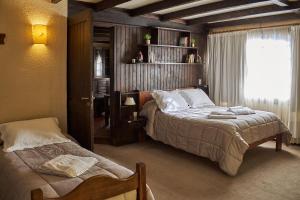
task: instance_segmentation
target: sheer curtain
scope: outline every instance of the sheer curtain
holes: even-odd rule
[[[289,121],[290,90],[291,86],[291,47],[289,29],[287,28],[265,29],[259,29],[251,31],[247,33],[246,52],[246,60],[244,90],[244,103],[251,108],[273,112],[277,114],[284,123],[288,125]]]
[[[300,144],[300,97],[300,57],[300,26],[275,28],[253,30],[248,32],[238,32],[214,34],[208,36],[208,49],[206,66],[208,73],[208,83],[210,87],[210,95],[217,105],[224,106],[241,105],[245,105],[255,109],[264,110],[276,113],[289,128],[293,135],[292,143],[296,143]]]
[[[214,34],[208,36],[208,56],[207,61],[208,81],[210,88],[210,95],[217,105],[226,106],[238,105],[243,103],[243,84],[245,60],[246,56],[245,52],[246,36],[246,32],[234,32],[230,33]]]
[[[292,61],[292,73],[291,94],[290,108],[289,123],[289,127],[293,135],[292,142],[293,143],[295,143],[300,144],[300,129],[299,131],[300,125],[300,101],[299,97],[300,93],[300,44],[300,26],[295,26],[291,28],[291,39]]]

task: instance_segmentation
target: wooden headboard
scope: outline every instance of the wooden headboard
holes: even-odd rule
[[[152,94],[151,96],[151,91],[140,91],[139,94],[139,109],[141,110],[146,102],[147,102],[153,99]]]

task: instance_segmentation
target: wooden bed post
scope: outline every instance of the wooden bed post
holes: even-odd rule
[[[132,191],[137,191],[137,200],[147,200],[146,181],[146,168],[144,163],[136,163],[136,172],[128,178],[124,179],[118,179],[107,176],[99,175],[91,177],[80,184],[72,191],[64,196],[57,198],[44,198],[43,193],[41,189],[36,189],[31,191],[31,200],[74,200],[97,199],[107,199],[122,194]]]
[[[43,193],[41,189],[34,189],[36,190],[32,190],[31,193],[31,200],[43,200]]]
[[[146,198],[146,167],[144,163],[137,163],[136,166],[136,171],[138,174],[138,182],[139,186],[138,184],[137,195],[137,200],[146,200],[147,196]]]
[[[282,147],[282,141],[283,133],[281,133],[277,135],[276,138],[276,151],[281,151]]]

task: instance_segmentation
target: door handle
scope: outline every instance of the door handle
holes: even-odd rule
[[[89,100],[89,98],[87,97],[81,97],[81,100]]]

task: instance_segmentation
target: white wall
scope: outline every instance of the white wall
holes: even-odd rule
[[[67,0],[64,0],[57,4],[50,3],[50,0],[0,0],[0,33],[6,33],[6,45],[0,45],[0,123],[16,120],[21,120],[39,117],[54,116],[60,119],[61,127],[65,132],[67,123],[66,94],[67,43]],[[48,45],[32,45],[31,24],[48,24]]]

